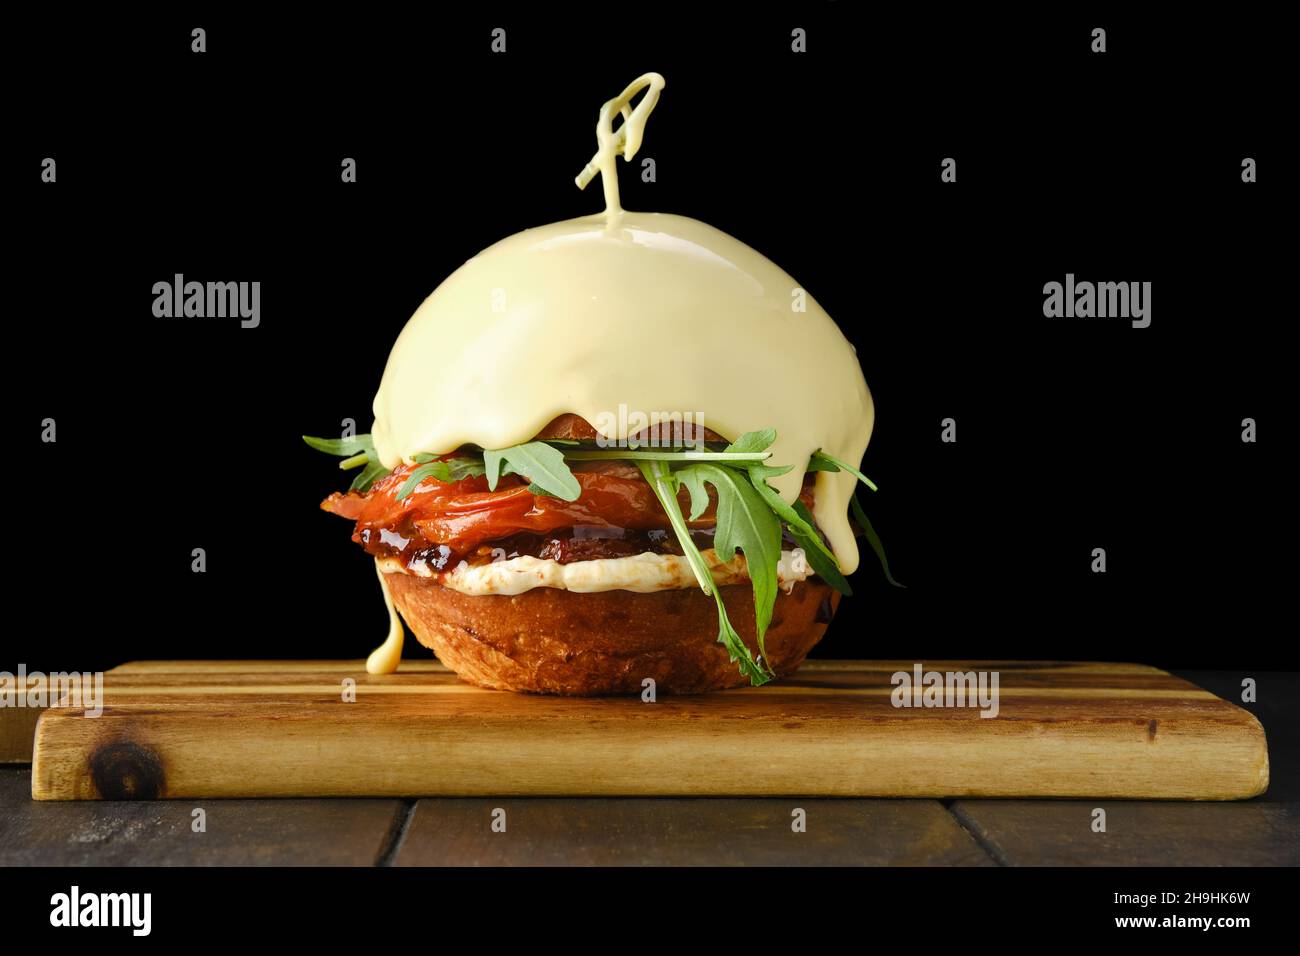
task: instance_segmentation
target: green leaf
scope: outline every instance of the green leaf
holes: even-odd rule
[[[423,481],[431,477],[443,482],[451,482],[450,469],[446,462],[438,461],[432,461],[421,465],[410,472],[396,495],[397,500],[403,500],[412,494]]]
[[[835,471],[844,470],[854,475],[869,488],[873,491],[878,491],[877,486],[858,469],[819,450],[814,452],[810,459],[808,470],[816,470]],[[812,467],[816,462],[819,467]]]
[[[675,473],[675,475],[687,489],[690,495],[691,509],[689,520],[696,520],[702,515],[709,505],[709,497],[703,477],[697,470],[686,468]]]
[[[446,459],[452,481],[458,481],[468,477],[476,477],[481,476],[486,472],[483,462],[477,458],[462,456]]]
[[[753,686],[759,686],[768,682],[774,677],[764,659],[761,665],[754,658],[746,645],[730,623],[722,597],[712,578],[711,572],[691,537],[677,500],[677,480],[665,463],[652,461],[638,461],[638,467],[658,498],[704,593],[714,597],[718,613],[719,625],[718,642],[724,645],[732,662],[737,663],[741,674],[747,677]]]
[[[710,463],[700,463],[678,469],[675,474],[684,483],[695,480],[694,472],[702,481],[714,485],[718,495],[717,518],[714,540],[715,550],[722,561],[731,561],[738,549],[744,552],[754,597],[757,636],[761,655],[766,663],[765,632],[770,623],[778,588],[777,567],[780,557],[781,533],[780,522],[750,482],[747,475],[734,469]]]
[[[417,462],[424,458],[425,463],[410,472],[397,494],[397,500],[403,500],[415,491],[422,482],[431,477],[442,482],[449,483],[461,480],[467,477],[482,475],[485,467],[477,459],[461,456],[445,460],[428,460],[428,456],[423,453],[414,457]]]
[[[501,472],[501,468],[503,461],[503,452],[494,450],[483,450],[483,460],[488,487],[490,491],[495,491]]]
[[[351,491],[367,491],[374,481],[388,474],[388,470],[383,467],[373,444],[371,434],[362,434],[350,438],[328,439],[311,436],[302,436],[304,442],[314,449],[344,458],[339,467],[348,470],[363,466],[362,470],[355,476],[349,487]]]
[[[367,465],[355,476],[349,487],[350,491],[366,492],[374,482],[390,472],[377,461],[368,461]]]
[[[719,635],[717,639],[727,649],[730,661],[737,664],[741,674],[749,679],[751,686],[762,686],[776,677],[764,659],[761,663],[755,660],[744,641],[731,624],[720,594],[715,592],[715,600],[718,612],[719,628]]]
[[[568,501],[575,501],[581,494],[581,486],[565,462],[563,453],[542,441],[536,441],[498,450],[484,452],[484,461],[490,489],[495,489],[496,480],[493,474],[495,468],[499,476],[501,461],[509,466],[508,471],[525,476],[544,493]]]
[[[707,565],[691,537],[677,501],[677,479],[665,464],[657,462],[637,462],[644,478],[659,499],[700,586],[706,594],[712,594],[714,590],[713,580]]]
[[[378,457],[374,451],[374,447],[369,434],[363,434],[344,439],[329,439],[310,436],[301,436],[305,443],[318,451],[342,457],[350,457],[362,452],[367,453],[371,460],[377,461]]]
[[[762,477],[756,476],[756,469],[751,467],[748,474],[755,489],[778,518],[793,528],[797,528],[809,541],[813,548],[821,551],[827,560],[838,565],[834,555],[824,543],[815,529],[810,518],[806,519],[797,509],[799,502],[794,507],[786,503],[781,497]]]
[[[611,448],[607,449],[581,449],[565,451],[562,457],[575,461],[602,461],[607,460],[690,462],[735,462],[744,463],[765,461],[771,454],[766,452],[699,451],[684,449],[680,450]]]
[[[742,435],[723,450],[736,453],[753,452],[760,452],[767,449],[775,442],[777,435],[775,429],[768,429],[748,432]]]
[[[840,569],[837,558],[826,548],[820,536],[813,527],[812,515],[801,501],[795,501],[794,509],[804,526],[788,525],[792,536],[805,553],[805,557],[813,571],[827,584],[840,593],[847,596],[852,594],[852,589]],[[804,525],[811,529],[805,532]]]
[[[780,466],[756,465],[749,465],[748,470],[752,478],[755,475],[764,480],[768,478],[779,476],[788,473],[793,470],[793,465]]]
[[[895,587],[905,588],[905,586],[896,581],[891,574],[887,558],[881,540],[872,526],[855,494],[850,499],[852,513],[867,538],[881,565],[887,581]]]

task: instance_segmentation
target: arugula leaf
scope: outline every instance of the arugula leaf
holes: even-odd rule
[[[761,686],[775,677],[764,658],[761,664],[754,659],[750,651],[729,621],[724,603],[706,562],[691,538],[676,497],[677,480],[665,463],[653,461],[637,461],[638,467],[660,501],[688,560],[704,593],[714,597],[718,613],[719,627],[718,641],[727,649],[731,662],[737,663],[742,674],[749,678],[752,686]]]
[[[483,450],[483,461],[485,468],[485,474],[489,490],[495,491],[501,472],[501,467],[504,460],[504,452],[495,450]]]
[[[756,465],[752,464],[747,466],[751,477],[756,475],[761,479],[766,480],[767,478],[779,476],[787,473],[793,470],[794,465],[780,466]]]
[[[697,520],[707,508],[709,504],[709,497],[702,473],[692,468],[686,468],[675,473],[675,477],[686,487],[690,495],[691,509],[689,520]]]
[[[715,590],[714,596],[718,611],[719,623],[719,635],[717,640],[725,646],[728,652],[730,661],[737,664],[741,674],[749,678],[751,686],[761,686],[773,680],[776,676],[764,658],[761,662],[755,660],[741,637],[731,624],[720,593]]]
[[[609,449],[577,449],[563,452],[563,457],[577,461],[592,461],[613,460],[687,462],[709,461],[746,463],[765,461],[771,454],[766,452],[700,451],[690,449],[672,450],[652,450],[642,449],[613,448]]]
[[[536,441],[497,450],[484,450],[483,458],[489,489],[494,491],[500,474],[513,472],[528,477],[535,492],[571,501],[577,500],[581,493],[581,486],[565,462],[563,452],[542,441]],[[509,466],[503,471],[502,464]]]
[[[753,487],[768,506],[790,529],[793,536],[803,549],[814,571],[842,594],[852,592],[839,569],[838,561],[817,532],[806,508],[798,501],[791,507],[765,480],[789,472],[793,466],[777,467],[751,464],[747,470]],[[743,450],[766,449],[777,439],[776,430],[767,429],[743,434],[727,450]],[[838,466],[827,462],[827,467],[813,468],[811,459],[809,470],[839,470]],[[812,459],[818,458],[815,452]]]
[[[842,594],[852,594],[851,588],[840,570],[837,558],[825,543],[815,528],[811,514],[803,503],[797,500],[793,505],[787,504],[776,491],[766,481],[766,472],[773,470],[760,466],[749,466],[748,473],[753,486],[765,503],[790,530],[791,535],[803,550],[811,568],[827,584]]]
[[[850,500],[852,513],[867,538],[881,565],[887,581],[893,586],[902,588],[906,587],[895,580],[891,574],[887,558],[881,540],[872,526],[855,493]]]
[[[766,664],[765,633],[770,623],[778,588],[777,571],[781,548],[781,523],[755,490],[744,473],[712,463],[698,463],[678,469],[675,474],[691,491],[694,511],[697,503],[692,485],[696,481],[714,485],[718,496],[714,549],[722,561],[732,561],[738,548],[744,553],[754,598],[757,640],[762,658]]]
[[[305,443],[316,450],[346,458],[340,464],[340,468],[347,470],[363,466],[362,470],[355,476],[349,487],[350,491],[367,491],[374,481],[388,474],[389,470],[383,467],[376,452],[371,435],[365,434],[345,439],[328,439],[311,436],[302,436]]]
[[[812,545],[813,549],[819,550],[827,561],[838,564],[837,559],[821,539],[809,518],[805,518],[797,509],[798,501],[795,506],[788,505],[775,490],[766,482],[762,476],[756,473],[757,469],[749,468],[749,476],[754,487],[760,496],[772,511],[793,530],[797,529]]]
[[[452,481],[459,481],[469,477],[477,477],[484,474],[484,466],[480,460],[470,457],[459,456],[445,460],[449,468]]]
[[[431,477],[442,482],[450,482],[450,473],[445,463],[436,461],[424,464],[410,472],[397,493],[396,498],[400,501],[410,496],[423,481]]]
[[[806,559],[813,570],[824,582],[843,595],[852,595],[852,589],[840,569],[837,559],[825,546],[820,536],[813,526],[812,515],[801,501],[796,501],[793,507],[798,516],[809,530],[805,532],[802,526],[786,524],[797,544],[803,549]]]
[[[415,456],[415,460],[425,462],[411,472],[403,483],[396,496],[397,500],[403,500],[415,491],[418,486],[426,479],[432,477],[444,483],[449,483],[461,480],[466,477],[482,475],[484,471],[483,465],[475,459],[466,457],[457,457],[445,460],[437,460],[423,453]]]
[[[836,472],[841,470],[851,473],[873,491],[878,491],[877,485],[856,468],[827,454],[820,449],[812,453],[807,471],[821,471]]]
[[[765,451],[775,442],[777,435],[775,430],[771,428],[744,433],[723,450],[727,452],[758,452]]]
[[[355,435],[350,438],[330,439],[308,436],[301,436],[305,443],[317,450],[325,453],[343,457],[353,456],[359,453],[364,452],[371,456],[373,461],[378,459],[374,454],[374,447],[369,434]]]
[[[672,527],[683,547],[684,553],[701,588],[705,594],[713,594],[714,584],[707,564],[693,542],[677,501],[677,478],[663,463],[638,463],[638,467],[663,507]]]
[[[349,487],[349,491],[366,492],[374,482],[389,474],[389,470],[385,468],[377,461],[369,461],[364,468],[355,476]]]

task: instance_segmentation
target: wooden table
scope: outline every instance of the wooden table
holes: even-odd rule
[[[911,800],[720,798],[514,798],[206,800],[40,803],[30,800],[30,767],[0,768],[0,865],[354,865],[358,866],[747,864],[752,865],[1300,865],[1300,675],[1261,675],[1258,703],[1250,706],[1268,731],[1272,783],[1266,796],[1246,802],[1210,803],[1137,801]],[[1199,672],[1181,675],[1230,699],[1236,699],[1240,675]],[[806,812],[806,833],[791,831],[794,810]],[[1106,833],[1092,830],[1095,808],[1106,810]],[[505,811],[506,832],[493,832],[496,810]],[[206,832],[194,832],[195,809],[205,812]]]

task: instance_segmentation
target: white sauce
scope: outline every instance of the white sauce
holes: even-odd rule
[[[440,575],[435,572],[420,574],[393,558],[377,559],[377,567],[382,573],[407,573],[436,578],[441,585],[468,595],[518,595],[539,586],[586,593],[615,590],[643,592],[699,587],[685,556],[646,553],[627,557],[588,560],[562,564],[553,560],[524,556],[471,567],[463,563],[451,571]],[[719,586],[748,582],[747,568],[742,554],[737,554],[731,562],[721,562],[712,548],[701,552]],[[812,574],[802,549],[783,551],[777,568],[778,582],[786,591]]]

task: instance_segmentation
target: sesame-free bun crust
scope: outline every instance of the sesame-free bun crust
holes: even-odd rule
[[[714,600],[695,587],[643,593],[618,590],[586,593],[539,587],[516,595],[465,595],[426,578],[400,573],[384,574],[396,606],[419,641],[465,681],[491,689],[570,695],[640,694],[646,677],[654,680],[657,693],[692,694],[749,684],[717,639],[718,617]],[[772,620],[764,638],[771,665],[778,677],[793,673],[824,634],[840,596],[821,581],[810,579],[795,584],[791,592],[778,591]],[[729,618],[752,652],[757,654],[752,588],[746,583],[721,588]]]

